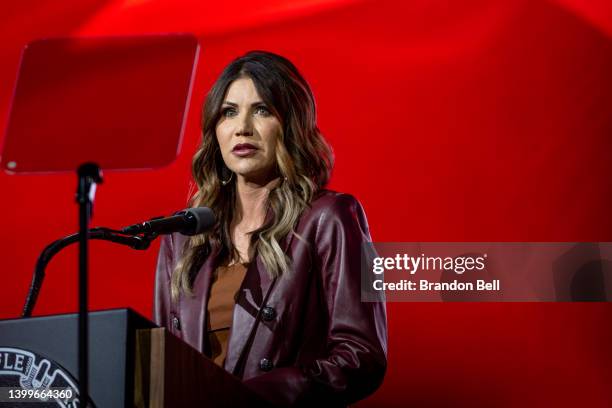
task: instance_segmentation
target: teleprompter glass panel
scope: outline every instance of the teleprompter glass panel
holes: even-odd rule
[[[37,40],[27,45],[23,52],[4,141],[1,163],[3,169],[12,173],[38,173],[74,171],[84,162],[95,162],[104,170],[151,169],[170,164],[178,156],[199,48],[196,38],[187,34],[165,34],[130,37],[70,38]]]

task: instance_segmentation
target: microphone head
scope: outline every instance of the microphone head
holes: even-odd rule
[[[199,234],[211,228],[216,223],[216,219],[212,210],[207,207],[196,207],[181,211],[177,214],[182,214],[187,222],[187,227],[178,232],[184,235],[190,236]]]

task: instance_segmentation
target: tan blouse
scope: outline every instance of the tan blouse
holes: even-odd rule
[[[230,266],[219,266],[216,270],[210,293],[207,309],[208,315],[208,322],[207,326],[209,343],[211,352],[210,358],[218,365],[222,367],[226,356],[229,334],[232,322],[233,314],[233,310],[236,300],[237,295],[247,270],[248,264],[241,264],[237,263]]]

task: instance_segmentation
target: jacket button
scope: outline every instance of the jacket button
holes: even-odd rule
[[[260,360],[260,369],[263,371],[269,371],[273,368],[273,364],[272,361],[266,358],[264,358]]]
[[[262,309],[262,317],[264,321],[269,321],[273,320],[276,316],[276,312],[274,308],[267,306]]]
[[[181,326],[180,321],[176,316],[172,318],[172,326],[175,330],[179,331],[181,330]]]

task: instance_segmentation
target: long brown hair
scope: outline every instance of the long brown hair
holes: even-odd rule
[[[252,80],[261,98],[282,124],[282,135],[277,139],[276,154],[277,171],[281,178],[280,184],[271,191],[268,197],[266,221],[262,227],[251,233],[251,242],[272,277],[279,276],[290,269],[290,261],[281,248],[280,241],[292,232],[300,216],[318,191],[327,184],[333,165],[332,151],[317,127],[315,101],[310,87],[294,65],[286,58],[269,52],[252,51],[233,61],[226,67],[209,92],[203,107],[202,118],[202,142],[193,159],[192,170],[197,189],[189,204],[194,207],[203,206],[211,208],[218,219],[212,230],[188,239],[173,274],[171,285],[172,298],[176,301],[181,292],[190,294],[195,277],[204,260],[218,246],[220,259],[231,259],[235,257],[236,251],[230,236],[230,226],[235,213],[236,193],[235,176],[228,185],[222,185],[221,180],[226,180],[230,174],[223,161],[215,132],[216,126],[221,116],[221,107],[228,88],[232,82],[239,78],[247,77]]]

